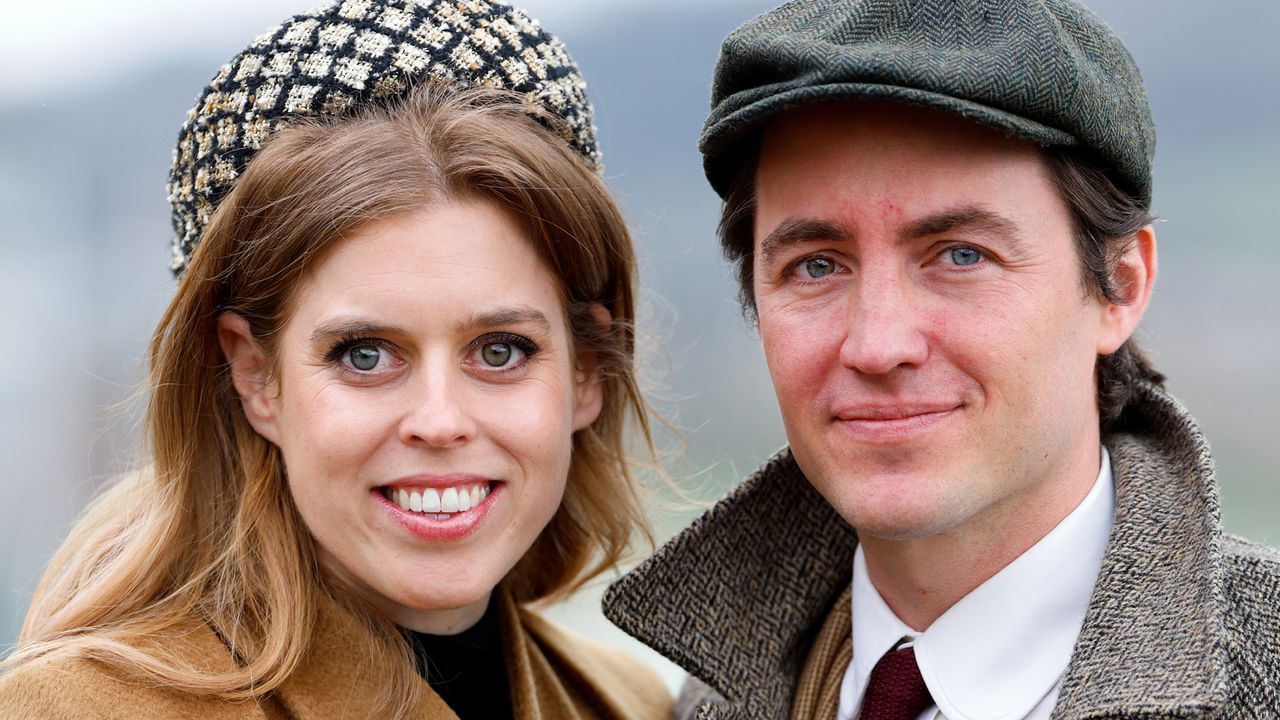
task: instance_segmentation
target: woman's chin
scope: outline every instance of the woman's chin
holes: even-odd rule
[[[496,570],[487,570],[485,564],[474,560],[456,559],[446,563],[437,562],[442,558],[434,557],[428,562],[409,562],[393,566],[384,563],[376,574],[352,572],[331,554],[319,549],[319,559],[330,581],[357,597],[393,623],[412,630],[434,634],[449,634],[469,627],[482,615],[494,590],[505,574]],[[377,553],[385,557],[393,553]]]
[[[464,587],[432,588],[430,592],[418,592],[382,598],[374,604],[388,619],[401,627],[423,633],[444,635],[457,633],[475,624],[484,613],[496,584],[496,580],[491,583],[480,583]]]

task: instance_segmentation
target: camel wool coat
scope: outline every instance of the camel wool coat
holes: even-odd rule
[[[195,695],[163,687],[143,687],[117,676],[98,663],[82,659],[35,660],[0,678],[0,719],[15,720],[365,720],[375,717],[379,672],[370,665],[358,619],[330,600],[321,605],[312,651],[300,667],[279,689],[257,701],[234,703]],[[616,649],[553,624],[528,609],[519,607],[503,592],[504,638],[515,720],[668,720],[671,712],[671,696],[654,670]],[[227,647],[207,625],[193,622],[188,630],[157,641],[212,670],[231,667],[234,661]],[[411,720],[458,720],[448,706],[422,681],[420,702],[407,717]]]

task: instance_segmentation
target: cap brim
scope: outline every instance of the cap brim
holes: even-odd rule
[[[892,85],[859,83],[832,83],[779,90],[777,86],[763,86],[724,101],[716,108],[699,141],[699,147],[704,156],[704,171],[713,188],[723,199],[743,154],[738,146],[745,140],[751,139],[776,115],[787,110],[817,102],[859,99],[877,99],[901,102],[938,109],[1001,131],[1009,136],[1031,141],[1043,146],[1074,146],[1080,143],[1070,134],[1017,115],[976,103],[932,92]]]

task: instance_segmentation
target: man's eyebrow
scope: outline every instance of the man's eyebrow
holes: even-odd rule
[[[977,206],[965,206],[934,214],[913,222],[904,229],[902,236],[906,239],[918,239],[957,230],[970,230],[999,236],[1015,246],[1021,246],[1022,241],[1017,224],[1011,220],[990,210]]]
[[[501,308],[475,314],[459,325],[459,329],[472,329],[533,324],[545,331],[550,331],[551,323],[544,313],[531,306],[517,306],[519,307]]]
[[[760,252],[762,264],[768,266],[775,255],[787,246],[800,243],[823,241],[846,241],[852,238],[853,234],[850,229],[842,225],[828,221],[802,218],[790,218],[785,220],[766,235],[761,242]]]

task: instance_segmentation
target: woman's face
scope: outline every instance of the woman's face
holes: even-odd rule
[[[293,312],[279,339],[276,374],[264,374],[258,396],[245,398],[246,413],[257,430],[282,450],[292,497],[317,543],[321,565],[402,626],[433,633],[459,632],[481,616],[492,589],[528,550],[560,505],[570,464],[572,434],[596,420],[602,400],[591,357],[575,357],[555,278],[538,257],[521,227],[497,204],[478,200],[452,203],[375,222],[338,243],[300,285]],[[236,353],[254,352],[254,346],[234,339],[235,317],[224,316],[219,329],[243,397],[247,363],[236,364]]]

